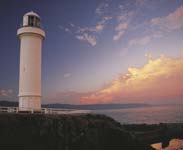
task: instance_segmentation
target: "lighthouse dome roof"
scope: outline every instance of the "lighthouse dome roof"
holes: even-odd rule
[[[23,16],[35,16],[39,18],[41,17],[36,13],[32,11],[31,11],[27,13]]]

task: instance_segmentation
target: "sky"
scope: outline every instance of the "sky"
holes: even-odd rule
[[[183,103],[183,0],[83,0],[56,0],[52,1],[48,0],[18,0],[14,1],[10,0],[0,0],[0,15],[1,19],[0,28],[0,100],[5,100],[18,101],[19,64],[20,44],[16,34],[17,30],[22,22],[22,18],[24,14],[30,11],[34,11],[41,16],[41,24],[46,33],[46,38],[43,43],[42,58],[42,99],[43,103],[58,103],[81,104],[112,103],[147,103],[152,104]]]

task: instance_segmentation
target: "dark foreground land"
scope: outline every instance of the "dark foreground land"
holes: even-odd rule
[[[172,138],[183,138],[183,124],[170,124],[148,125],[122,125],[110,118],[103,115],[84,114],[72,115],[56,115],[34,114],[9,114],[0,114],[0,149],[5,150],[151,150],[150,144],[158,142],[163,142],[163,146],[166,147]]]

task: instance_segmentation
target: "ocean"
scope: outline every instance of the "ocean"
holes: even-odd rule
[[[166,105],[162,106],[155,106],[151,107],[135,108],[119,109],[101,110],[97,110],[93,111],[93,113],[104,114],[111,117],[122,124],[144,124],[142,123],[149,124],[170,123],[183,123],[183,105]]]
[[[104,114],[111,117],[122,124],[150,124],[169,123],[183,123],[183,105],[171,105],[167,106],[156,106],[150,107],[123,109],[117,109],[103,110],[99,110],[93,111],[93,113]],[[183,140],[179,139],[172,139],[168,147],[164,149],[161,148],[161,143],[154,144],[152,145],[155,149],[160,150],[183,150]]]

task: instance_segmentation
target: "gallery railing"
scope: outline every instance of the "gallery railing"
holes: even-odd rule
[[[36,113],[47,114],[70,114],[85,113],[90,113],[90,111],[88,110],[84,110],[68,109],[64,109],[48,108],[43,108],[40,110],[26,109],[26,111],[20,111],[18,107],[0,107],[0,113],[32,113],[32,114]]]

